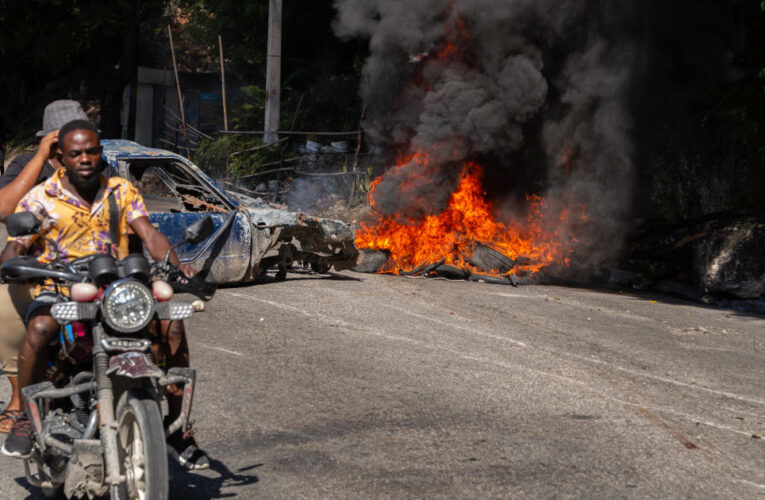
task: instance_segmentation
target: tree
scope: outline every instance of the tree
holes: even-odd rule
[[[0,65],[5,73],[0,83],[0,104],[3,110],[3,124],[8,135],[10,129],[29,131],[39,128],[42,107],[52,99],[96,97],[101,103],[101,128],[105,137],[118,136],[120,125],[119,115],[122,89],[134,77],[139,60],[146,55],[140,51],[142,37],[152,38],[156,34],[141,28],[147,20],[160,18],[165,14],[168,0],[119,0],[108,2],[93,0],[30,0],[23,2],[0,0]]]
[[[0,82],[0,144],[15,136],[27,138],[39,127],[43,106],[52,100],[62,98],[98,100],[101,111],[100,127],[105,137],[118,137],[121,129],[120,120],[121,99],[124,86],[135,79],[137,65],[170,68],[166,25],[172,24],[177,35],[178,55],[181,65],[191,71],[217,71],[217,35],[223,36],[227,65],[247,83],[262,86],[265,69],[268,0],[115,0],[108,2],[97,0],[0,0],[0,66],[4,69]],[[284,16],[284,83],[295,91],[285,97],[284,115],[290,120],[290,96],[294,107],[300,94],[305,94],[299,126],[332,128],[355,122],[359,106],[357,92],[360,63],[364,57],[364,44],[360,42],[344,43],[334,37],[331,26],[334,15],[332,0],[318,0],[310,2],[286,2]]]
[[[309,2],[285,1],[283,15],[282,82],[291,91],[283,90],[282,115],[288,126],[300,94],[305,95],[296,127],[303,129],[352,129],[357,126],[361,106],[358,96],[361,65],[367,54],[366,42],[358,40],[347,42],[336,38],[331,28],[335,15],[332,0],[314,0]],[[196,40],[198,44],[208,47],[209,53],[217,54],[217,36],[222,35],[226,61],[234,72],[252,85],[264,87],[265,77],[268,16],[268,0],[252,0],[244,2],[235,0],[186,0],[181,4],[188,12],[188,21],[184,29],[184,35]]]

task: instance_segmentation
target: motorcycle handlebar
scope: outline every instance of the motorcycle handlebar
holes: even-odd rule
[[[87,269],[79,269],[91,262],[93,256],[84,257],[67,264],[67,269],[81,271],[81,273],[64,271],[52,268],[51,264],[40,263],[34,257],[28,256],[11,258],[0,267],[0,277],[5,281],[29,281],[45,279],[54,279],[73,283],[88,281]],[[186,277],[175,265],[167,264],[160,267],[160,272],[171,285],[175,293],[188,293],[206,301],[211,299],[217,290],[217,286],[209,273],[203,270],[191,278]]]
[[[169,274],[168,279],[175,293],[188,293],[196,296],[201,299],[206,301],[212,298],[217,290],[217,286],[209,273],[202,271],[190,278],[184,275],[174,266]]]
[[[70,272],[53,269],[47,265],[39,262],[32,257],[18,257],[7,260],[0,268],[0,276],[3,280],[10,281],[26,281],[49,278],[54,279],[72,282],[82,282],[87,280],[87,276]]]

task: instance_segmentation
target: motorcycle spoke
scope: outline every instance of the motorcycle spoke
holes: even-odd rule
[[[143,499],[145,496],[146,487],[145,486],[145,465],[144,445],[142,441],[140,430],[136,421],[133,421],[133,438],[132,449],[133,455],[132,460],[135,489],[138,494],[139,498]]]
[[[125,471],[127,483],[126,485],[130,498],[142,500],[146,499],[146,460],[143,439],[138,422],[129,412],[122,420],[119,433],[121,446],[123,454],[123,467]]]

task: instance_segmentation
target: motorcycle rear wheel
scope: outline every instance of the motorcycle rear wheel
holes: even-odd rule
[[[168,496],[168,463],[164,429],[157,401],[139,391],[129,391],[123,394],[117,407],[118,437],[118,445],[121,468],[120,473],[126,475],[126,483],[120,489],[119,500],[166,500]]]

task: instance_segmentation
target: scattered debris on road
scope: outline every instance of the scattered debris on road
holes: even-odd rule
[[[476,241],[463,258],[468,265],[459,267],[446,263],[446,258],[435,262],[427,262],[409,270],[398,270],[396,274],[407,277],[437,277],[455,280],[465,280],[473,282],[518,286],[529,282],[529,276],[523,271],[518,275],[512,272],[516,265],[526,266],[530,264],[530,259],[523,257],[512,259],[484,244]],[[384,250],[360,250],[360,256],[359,263],[352,270],[365,273],[381,273],[390,272],[389,252]]]

